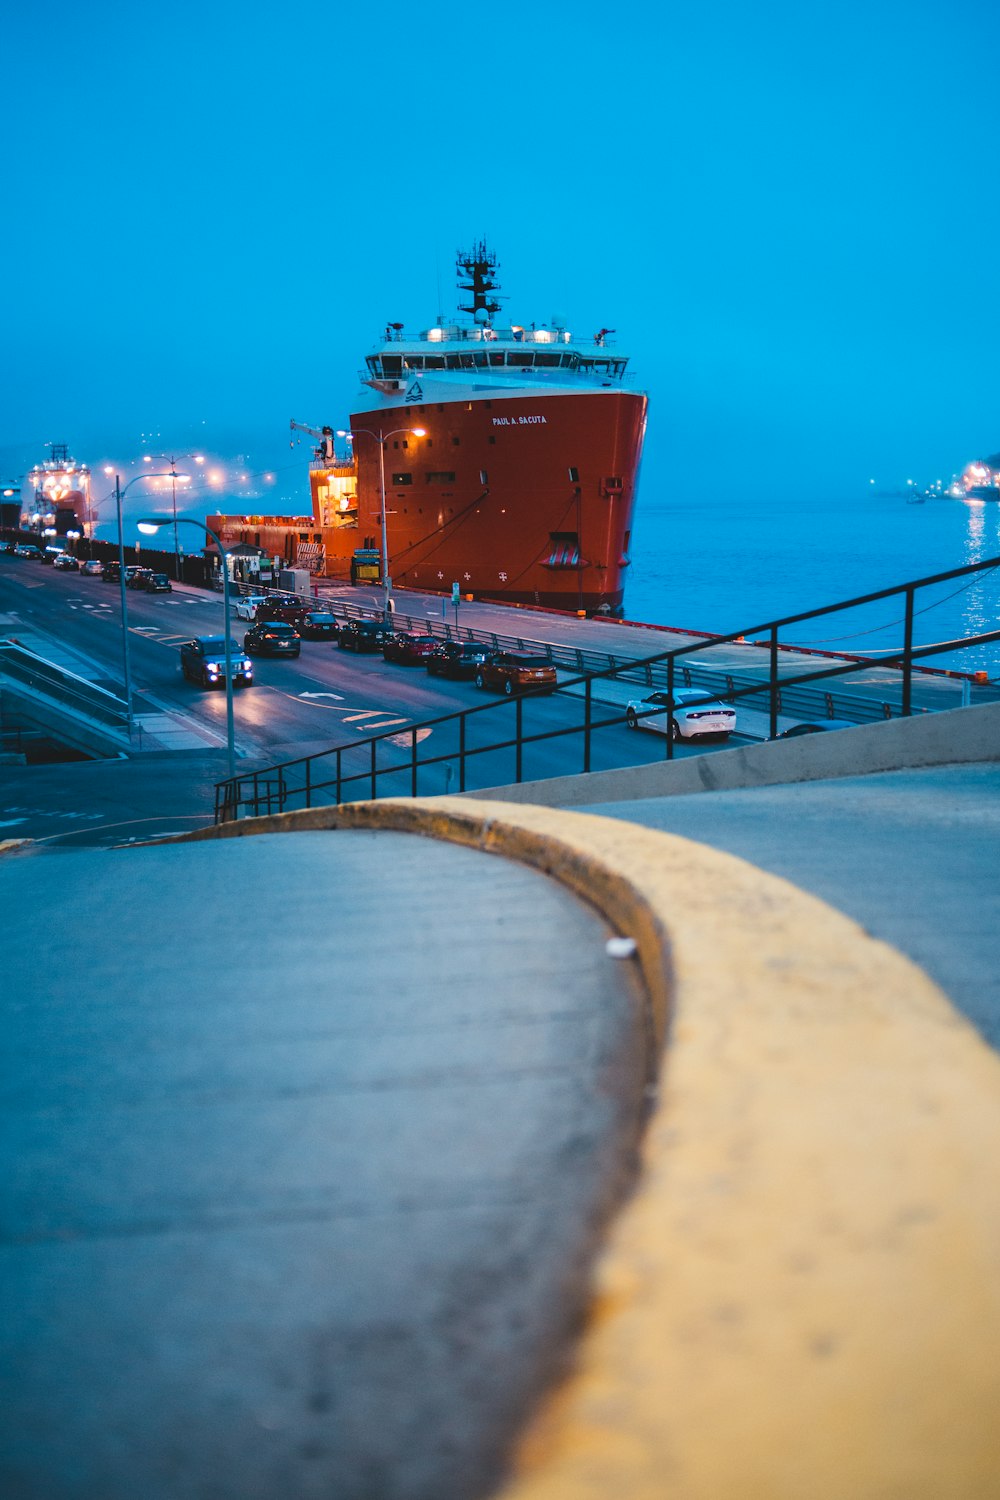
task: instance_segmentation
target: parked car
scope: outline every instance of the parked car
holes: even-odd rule
[[[57,559],[64,557],[66,555],[64,547],[54,546],[46,546],[41,555],[41,560],[43,564],[54,565]]]
[[[120,580],[120,566],[118,562],[114,561],[104,564],[101,574],[102,581],[112,583],[118,583]]]
[[[303,639],[314,640],[334,639],[339,635],[340,627],[335,617],[327,611],[313,610],[307,613],[297,628]]]
[[[98,577],[103,576],[104,566],[100,560],[94,559],[83,562],[80,568],[81,576],[93,576]]]
[[[225,682],[226,674],[226,641],[224,636],[199,637],[180,646],[181,665],[184,676],[206,688]],[[230,642],[230,653],[233,685],[251,685],[253,680],[253,663],[234,642]]]
[[[555,690],[557,679],[555,667],[544,657],[535,657],[508,652],[490,651],[477,669],[475,676],[476,686],[481,689],[503,692],[509,697],[524,689],[536,689],[551,692]]]
[[[131,585],[138,590],[154,593],[161,592],[172,592],[172,584],[167,575],[162,573],[144,573],[138,575]]]
[[[641,699],[630,700],[627,706],[626,719],[630,729],[644,729],[663,734],[669,733],[674,740],[704,737],[715,737],[726,740],[735,727],[736,714],[735,709],[707,696],[702,689],[679,688],[674,690],[673,705],[666,691],[656,691]]]
[[[839,719],[820,719],[818,720],[798,723],[779,733],[778,739],[799,737],[803,735],[840,729],[856,727],[853,722]]]
[[[6,540],[0,540],[0,555],[14,555],[16,544],[12,541]]]
[[[257,606],[255,621],[270,620],[281,620],[297,628],[311,609],[309,602],[295,596],[270,596]]]
[[[386,639],[392,634],[391,628],[377,621],[363,620],[346,621],[341,627],[338,638],[338,643],[341,648],[360,652],[373,653],[380,652]]]
[[[293,625],[281,620],[266,619],[257,621],[244,636],[243,645],[248,653],[269,656],[291,656],[296,657],[300,656],[301,638]]]
[[[437,638],[430,636],[417,636],[404,633],[393,633],[382,644],[383,659],[403,665],[422,666],[438,644]]]
[[[15,555],[32,560],[41,560],[42,556],[41,549],[35,545],[31,544],[18,544],[15,549]]]
[[[240,595],[233,602],[232,607],[235,617],[252,622],[256,619],[259,606],[266,603],[266,596],[258,594]]]
[[[52,559],[54,568],[63,571],[70,571],[79,570],[80,565],[78,559],[70,553],[59,553]]]
[[[144,587],[143,580],[154,576],[153,570],[138,566],[126,566],[126,587],[133,589],[139,589]]]
[[[490,653],[490,648],[480,643],[447,641],[438,643],[435,649],[425,658],[425,666],[429,675],[438,675],[455,679],[474,680],[478,668]]]

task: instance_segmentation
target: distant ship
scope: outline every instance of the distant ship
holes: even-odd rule
[[[66,444],[47,444],[51,456],[33,467],[26,476],[21,494],[21,523],[24,528],[45,535],[66,537],[73,533],[88,537],[92,530],[92,522],[89,467],[71,458]]]
[[[1000,452],[982,460],[978,460],[968,465],[963,473],[961,481],[965,498],[995,501],[1000,501]]]

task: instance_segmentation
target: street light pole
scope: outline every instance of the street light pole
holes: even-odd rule
[[[412,428],[395,429],[385,433],[380,428],[377,433],[372,429],[355,428],[348,435],[351,439],[357,432],[371,436],[378,442],[379,448],[380,521],[381,527],[381,567],[383,591],[383,620],[388,623],[391,612],[391,578],[389,574],[389,556],[388,552],[384,445],[388,438],[405,433],[420,437],[425,436],[426,428]]]
[[[194,463],[201,465],[206,461],[204,455],[192,453],[177,455],[161,454],[144,456],[144,462],[150,462],[155,458],[170,463],[170,470],[166,475],[157,477],[169,477],[171,481],[172,517],[175,557],[175,581],[181,581],[181,558],[177,525],[181,524],[177,515],[176,488],[177,481],[191,479],[190,475],[179,474],[176,470],[176,461],[192,459]]]
[[[124,689],[126,702],[129,737],[131,741],[134,725],[130,665],[128,615],[123,535],[122,501],[130,486],[141,479],[170,477],[164,474],[138,474],[122,488],[120,484],[120,476],[115,473],[115,493],[117,517],[117,531],[123,648]]]
[[[131,742],[133,730],[133,716],[129,650],[128,614],[127,607],[123,536],[122,507],[123,492],[120,485],[120,477],[116,472],[115,479],[115,489],[117,520],[117,530],[122,629],[124,686],[126,702],[129,737]]]
[[[179,518],[174,525],[187,524],[204,531],[216,545],[222,566],[225,648],[228,773],[230,779],[235,778],[235,737],[234,714],[230,608],[229,554],[218,536],[207,524],[185,518]],[[171,523],[160,518],[141,518],[138,524],[141,531],[151,534]]]

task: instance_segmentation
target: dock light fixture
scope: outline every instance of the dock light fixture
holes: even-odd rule
[[[151,463],[155,459],[169,464],[170,468],[167,475],[171,480],[172,504],[172,517],[175,557],[175,581],[181,581],[181,557],[178,538],[177,495],[177,484],[191,481],[192,475],[176,471],[177,461],[190,460],[199,465],[204,465],[205,461],[204,455],[197,453],[178,455],[160,454],[144,455],[143,463]]]
[[[419,427],[396,429],[388,431],[357,428],[342,433],[350,443],[357,434],[369,435],[379,443],[379,456],[380,507],[381,523],[381,566],[383,590],[383,620],[388,624],[394,607],[392,603],[392,581],[389,572],[389,564],[387,534],[384,446],[389,437],[405,434],[421,437],[426,436],[426,429]]]
[[[229,554],[218,536],[207,524],[186,518],[173,519],[146,517],[138,520],[138,528],[143,534],[154,535],[165,526],[190,525],[206,533],[215,544],[219,554],[222,569],[225,647],[228,772],[229,779],[235,778],[235,733],[234,724],[232,648],[230,636],[231,621],[230,612]]]

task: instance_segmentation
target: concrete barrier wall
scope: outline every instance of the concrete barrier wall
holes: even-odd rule
[[[855,776],[902,768],[1000,760],[1000,702],[877,723],[645,765],[499,787],[465,794],[473,798],[562,807]]]

